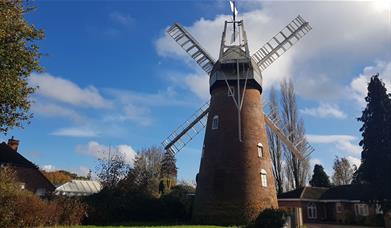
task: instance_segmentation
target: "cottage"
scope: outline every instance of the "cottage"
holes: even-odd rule
[[[12,138],[8,140],[8,144],[3,141],[0,145],[0,166],[6,166],[11,168],[15,173],[16,179],[20,184],[21,188],[32,192],[40,196],[53,192],[55,188],[51,182],[42,174],[37,166],[23,156],[18,152],[19,140]]]
[[[284,209],[295,218],[296,226],[300,226],[304,223],[321,223],[344,224],[354,224],[377,225],[381,225],[383,218],[383,213],[379,204],[377,204],[371,193],[371,187],[368,185],[360,184],[352,185],[345,185],[328,188],[309,187],[305,187],[281,194],[278,197],[279,207]]]

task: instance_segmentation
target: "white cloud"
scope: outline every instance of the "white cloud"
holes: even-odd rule
[[[361,163],[361,159],[360,159],[356,157],[351,156],[347,156],[346,158],[352,166],[353,165],[354,165],[358,168],[359,167]]]
[[[69,119],[76,122],[80,122],[83,118],[79,113],[69,108],[64,107],[54,103],[48,103],[40,101],[38,101],[32,104],[32,111],[35,113],[40,114],[44,116],[51,117],[61,117]]]
[[[133,18],[129,15],[116,11],[109,13],[109,18],[113,21],[120,24],[124,26],[129,26],[133,24],[134,22],[134,18]]]
[[[33,73],[29,79],[30,84],[33,86],[39,86],[37,93],[42,96],[48,98],[65,103],[83,107],[104,108],[110,107],[110,103],[102,97],[97,89],[93,86],[89,86],[83,89],[73,82],[62,78],[53,76],[47,73],[39,74]]]
[[[274,63],[263,73],[264,85],[266,89],[286,78],[293,78],[299,95],[309,99],[320,99],[324,100],[348,98],[345,86],[341,86],[341,81],[345,83],[358,63],[370,62],[377,58],[384,59],[390,59],[389,52],[391,48],[389,28],[390,11],[386,8],[379,10],[377,2],[321,2],[317,1],[309,2],[282,2],[243,3],[243,8],[249,11],[240,14],[240,18],[244,19],[250,50],[253,53],[272,37],[298,14],[309,21],[313,29],[306,37]],[[218,15],[210,20],[202,18],[186,27],[189,31],[212,56],[217,57],[224,20],[229,18],[229,15]],[[176,57],[173,61],[180,60],[196,65],[178,45],[165,34],[157,40],[155,44],[158,54],[163,57]],[[190,85],[189,90],[200,96],[202,89],[194,90]],[[204,89],[207,85],[203,85]]]
[[[52,172],[57,170],[55,166],[50,164],[46,165],[41,166],[41,169],[48,172]]]
[[[317,108],[305,108],[300,110],[301,113],[315,117],[325,118],[330,117],[339,119],[343,119],[346,118],[346,114],[342,111],[341,111],[337,105],[329,104],[325,103],[321,103]]]
[[[76,152],[93,156],[100,159],[107,159],[109,156],[109,152],[111,156],[116,154],[119,155],[123,157],[125,162],[130,165],[133,165],[136,154],[135,150],[130,146],[125,144],[119,145],[112,147],[104,145],[102,145],[95,141],[91,141],[86,145],[78,145],[76,148]]]
[[[367,89],[371,76],[375,75],[375,74],[379,73],[379,76],[384,82],[388,92],[391,92],[391,61],[387,62],[383,61],[376,61],[376,65],[372,66],[368,66],[363,69],[362,73],[361,73],[351,81],[349,88],[351,92],[351,98],[358,102],[363,108],[366,105],[365,98],[367,95]]]
[[[51,133],[51,135],[58,136],[77,137],[98,137],[99,135],[97,132],[91,129],[80,127],[72,127],[68,128],[64,128],[58,129]]]
[[[310,163],[312,167],[316,165],[317,164],[322,165],[322,163],[320,159],[314,158],[310,160]]]
[[[344,152],[349,153],[357,154],[361,153],[362,149],[361,148],[358,144],[354,143],[357,139],[353,136],[349,135],[314,135],[308,134],[310,135],[306,135],[307,138],[310,143],[319,144],[331,144],[335,145],[336,149],[338,149]]]

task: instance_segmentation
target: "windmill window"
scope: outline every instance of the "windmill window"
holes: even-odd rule
[[[235,93],[235,88],[233,86],[229,86],[228,89],[228,95],[229,97],[233,97]]]
[[[310,219],[316,219],[317,217],[317,208],[315,204],[314,203],[310,203],[307,207],[307,217]]]
[[[263,169],[262,168],[260,173],[261,177],[261,183],[262,187],[267,187],[267,172]]]
[[[212,130],[215,130],[219,128],[219,116],[217,115],[215,115],[212,120]]]
[[[263,152],[264,154],[263,150],[263,146],[262,143],[258,143],[257,146],[258,152],[258,156],[259,158],[263,158]]]

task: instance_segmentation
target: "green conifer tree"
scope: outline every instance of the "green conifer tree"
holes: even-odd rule
[[[363,148],[361,156],[361,160],[362,162],[354,177],[354,183],[367,183],[373,185],[374,192],[373,193],[379,201],[383,202],[383,208],[387,210],[391,209],[390,205],[391,195],[391,112],[391,94],[388,94],[384,84],[379,78],[379,74],[372,76],[372,77],[368,86],[368,94],[366,98],[367,105],[363,112],[361,117],[357,119],[364,123],[360,130],[363,138],[360,142],[360,146]]]
[[[309,182],[312,187],[331,187],[329,177],[324,170],[323,166],[318,164],[317,163],[314,167],[312,179]]]

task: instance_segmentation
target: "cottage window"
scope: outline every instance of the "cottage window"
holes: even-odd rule
[[[230,97],[234,97],[235,92],[235,88],[233,86],[229,86],[228,89],[228,96]]]
[[[259,158],[263,158],[263,147],[262,143],[258,143],[257,146],[258,152],[258,156]]]
[[[368,214],[368,205],[366,204],[356,204],[354,205],[355,209],[355,214],[359,216],[368,216],[369,212]]]
[[[267,187],[267,172],[263,169],[262,168],[260,173],[261,177],[261,183],[262,187]]]
[[[307,207],[307,217],[310,219],[316,219],[317,217],[317,209],[316,204],[312,203],[310,203]]]
[[[44,188],[38,188],[36,191],[36,195],[40,196],[44,196],[46,193],[46,189]]]
[[[212,130],[215,130],[219,128],[219,116],[217,115],[215,115],[212,120]]]
[[[383,214],[383,211],[380,204],[376,204],[376,214]]]
[[[343,207],[342,203],[338,202],[336,204],[336,212],[339,213],[343,213]]]

